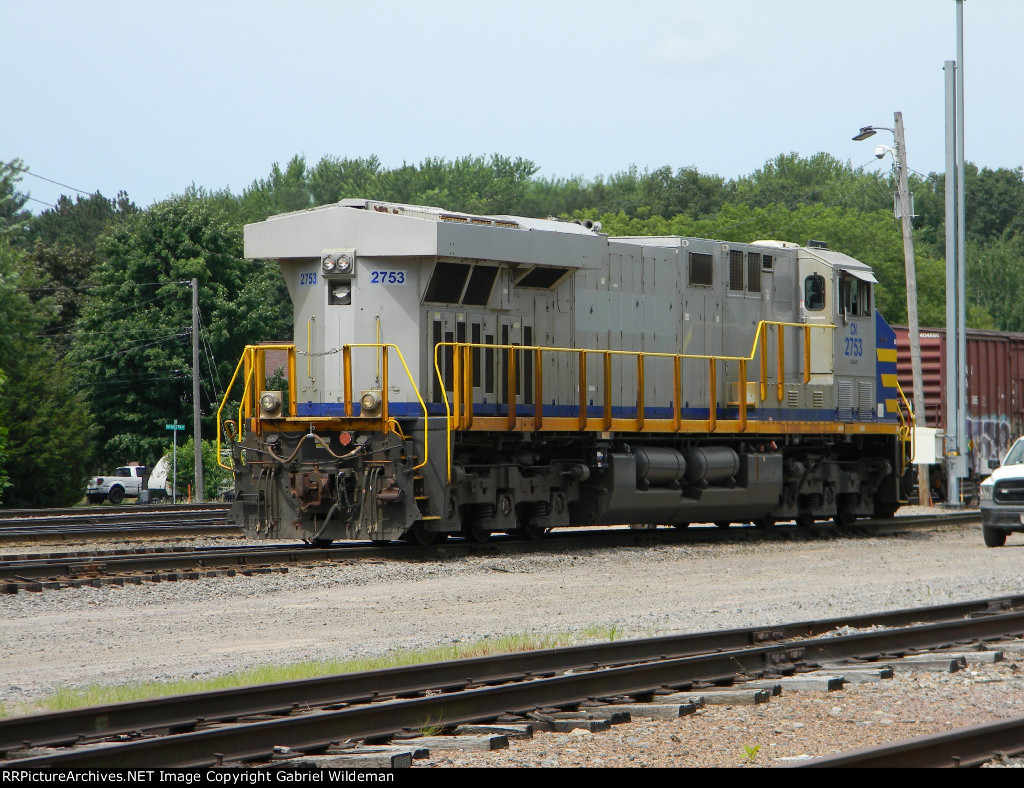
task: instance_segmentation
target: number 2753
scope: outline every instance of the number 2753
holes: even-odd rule
[[[405,284],[405,273],[401,271],[370,271],[371,278],[369,283],[373,284]]]

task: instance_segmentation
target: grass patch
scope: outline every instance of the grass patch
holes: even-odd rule
[[[140,682],[118,685],[93,685],[61,688],[31,704],[23,704],[17,709],[0,704],[0,716],[46,712],[189,693],[311,678],[329,675],[390,668],[408,665],[447,661],[475,657],[560,647],[586,642],[614,640],[622,636],[617,624],[612,626],[589,626],[581,630],[546,634],[514,634],[412,650],[396,650],[374,657],[340,660],[326,660],[277,665],[263,665],[213,678]]]

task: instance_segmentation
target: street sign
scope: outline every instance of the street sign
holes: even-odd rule
[[[186,429],[186,425],[180,424],[166,424],[165,427],[167,430],[182,431]]]

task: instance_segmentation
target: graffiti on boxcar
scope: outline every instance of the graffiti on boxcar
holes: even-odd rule
[[[992,416],[983,418],[968,418],[967,429],[970,445],[969,463],[973,472],[983,476],[989,475],[988,462],[991,458],[1000,460],[1016,437],[1013,433],[1009,417]]]

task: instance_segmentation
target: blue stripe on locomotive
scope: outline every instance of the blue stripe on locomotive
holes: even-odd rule
[[[884,414],[882,421],[897,421],[899,416],[899,393],[896,385],[897,375],[896,333],[888,324],[877,309],[875,313],[876,338],[876,411]]]

